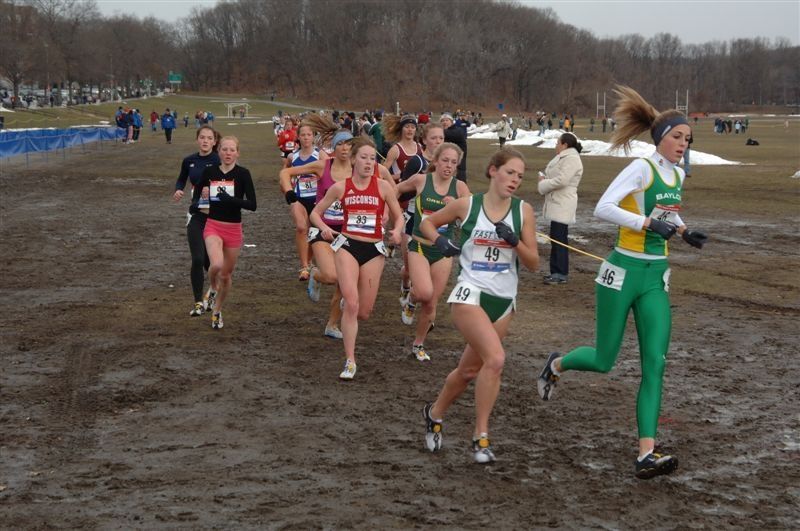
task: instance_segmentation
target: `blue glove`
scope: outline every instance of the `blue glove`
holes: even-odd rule
[[[443,235],[439,235],[434,243],[438,250],[446,257],[451,257],[460,254],[461,250],[462,249],[449,239]]]

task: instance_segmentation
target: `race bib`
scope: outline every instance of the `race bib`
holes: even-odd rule
[[[493,272],[502,273],[510,270],[513,253],[513,248],[504,240],[499,240],[484,238],[474,238],[471,260],[471,267],[472,271]]]
[[[234,181],[232,180],[229,181],[224,180],[220,181],[210,181],[210,201],[219,201],[217,194],[224,191],[229,195],[233,197],[234,195]]]
[[[352,211],[348,214],[346,230],[351,233],[358,233],[371,235],[375,234],[377,223],[377,216],[374,212],[362,211]]]
[[[323,215],[324,220],[330,224],[341,225],[344,220],[344,214],[342,206],[340,200],[336,200],[326,209]]]
[[[380,253],[386,257],[388,257],[388,252],[385,245],[383,241],[380,241],[375,243],[376,248]]]
[[[317,191],[317,178],[312,175],[302,175],[297,178],[296,185],[296,193],[298,197],[303,198],[316,197]]]
[[[622,289],[626,273],[626,270],[620,267],[614,265],[606,261],[603,261],[598,274],[594,281],[602,286],[619,291]]]
[[[650,217],[657,220],[671,223],[677,225],[676,219],[680,210],[680,205],[664,205],[656,204],[653,208],[650,214]]]
[[[308,230],[307,240],[309,243],[313,241],[317,236],[320,232],[320,229],[319,229],[315,227],[310,227]]]
[[[346,243],[347,239],[344,235],[340,234],[334,239],[335,240],[331,243],[331,247],[334,252],[338,251],[342,246]]]
[[[289,152],[294,151],[295,147],[295,143],[292,141],[287,141],[284,145],[284,151]]]
[[[447,303],[455,303],[475,305],[480,305],[480,290],[474,286],[466,282],[458,282],[452,291],[448,298]]]
[[[665,292],[669,292],[670,280],[671,272],[671,268],[668,268],[664,273],[662,277],[664,284],[664,290]]]
[[[209,199],[207,198],[203,198],[201,193],[201,196],[198,201],[198,208],[201,209],[205,209],[205,210],[209,209]],[[194,186],[193,188],[193,194],[194,192]]]

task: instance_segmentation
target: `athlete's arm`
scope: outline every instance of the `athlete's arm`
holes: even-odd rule
[[[384,181],[378,181],[379,193],[380,193],[388,209],[392,221],[393,227],[390,232],[392,242],[397,245],[400,245],[405,224],[403,221],[403,214],[397,199],[397,193],[393,186]]]
[[[420,193],[421,189],[420,189],[424,182],[425,174],[416,174],[408,179],[397,184],[397,192],[398,196],[405,193],[414,192],[416,196]]]
[[[293,189],[291,181],[292,177],[307,174],[313,174],[320,178],[324,170],[325,163],[322,159],[302,166],[296,166],[283,168],[279,173],[280,186],[283,194]]]
[[[184,190],[189,176],[188,169],[188,164],[185,158],[181,165],[180,173],[175,185],[175,191],[173,195],[173,199],[176,203],[181,200],[184,194]]]
[[[627,166],[611,183],[599,200],[593,214],[598,218],[612,223],[640,231],[649,226],[649,217],[627,211],[619,207],[619,203],[630,194],[643,190],[646,184],[644,181],[646,168],[643,167],[644,161],[636,160]]]
[[[325,240],[331,241],[335,232],[322,220],[322,215],[329,206],[335,201],[340,199],[344,192],[345,181],[336,183],[330,187],[324,197],[316,205],[309,216],[310,222],[315,226],[320,229],[322,235]]]
[[[387,168],[379,164],[379,172],[383,181],[388,183],[392,189],[396,195],[396,187],[397,185],[394,180],[391,174]]]
[[[465,182],[458,180],[456,185],[458,198],[467,197],[471,195],[471,193],[468,186]],[[446,197],[445,199],[446,203],[447,201]]]
[[[523,222],[522,222],[520,243],[515,247],[521,262],[531,271],[537,271],[539,267],[539,257],[538,248],[535,231],[536,223],[535,213],[530,203],[524,202],[522,206]]]
[[[399,156],[399,149],[396,144],[389,149],[386,158],[382,164],[386,169],[390,169]]]
[[[464,220],[468,213],[469,203],[469,197],[464,197],[450,202],[441,209],[423,219],[419,227],[420,231],[425,238],[433,243],[440,235],[436,228],[448,224],[458,219]]]

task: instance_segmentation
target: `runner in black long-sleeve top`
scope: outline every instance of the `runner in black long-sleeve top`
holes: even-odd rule
[[[207,305],[208,294],[203,298],[204,270],[208,270],[210,263],[205,247],[203,235],[209,207],[207,194],[199,203],[196,213],[190,214],[187,223],[187,237],[192,261],[190,275],[195,304],[190,312],[190,316],[199,316],[206,310],[211,310]],[[183,197],[187,181],[191,183],[193,189],[198,186],[204,171],[207,167],[220,165],[220,161],[217,151],[220,134],[209,126],[203,126],[197,130],[196,137],[199,150],[185,158],[182,163],[180,173],[175,185],[173,200],[178,203]]]
[[[191,211],[196,210],[205,189],[208,193],[210,206],[208,218],[204,232],[205,245],[210,259],[209,278],[212,288],[209,302],[212,309],[212,328],[219,329],[223,328],[222,305],[229,292],[232,282],[232,274],[239,256],[243,240],[241,209],[255,211],[257,206],[254,186],[249,170],[236,164],[239,157],[239,142],[236,137],[226,136],[221,139],[219,151],[222,162],[220,166],[207,168],[194,192]]]

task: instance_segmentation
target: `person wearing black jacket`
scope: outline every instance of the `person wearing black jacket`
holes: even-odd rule
[[[209,303],[212,313],[212,329],[223,329],[222,306],[232,286],[232,274],[239,257],[243,241],[241,209],[255,211],[257,206],[254,187],[250,171],[236,164],[239,157],[239,142],[236,137],[226,136],[221,139],[219,145],[221,165],[209,167],[204,171],[199,185],[195,187],[190,212],[195,213],[199,207],[199,202],[205,192],[209,196],[209,213],[204,232],[205,245],[210,260],[209,279],[212,288],[209,298]]]
[[[466,162],[467,158],[467,133],[465,127],[455,124],[452,115],[448,113],[444,113],[440,118],[440,122],[444,128],[444,138],[445,142],[453,143],[459,147],[462,151],[463,155],[459,164],[456,177],[459,181],[467,182]]]
[[[204,269],[208,270],[210,263],[205,247],[203,235],[209,210],[209,199],[207,193],[196,206],[196,212],[188,215],[187,228],[187,236],[191,258],[190,278],[195,302],[193,308],[190,312],[190,316],[198,316],[211,309],[208,305],[208,294],[203,298],[204,278]],[[187,181],[191,183],[192,190],[199,186],[204,172],[208,167],[217,166],[221,163],[217,151],[220,134],[209,126],[203,126],[196,131],[198,151],[186,157],[182,162],[179,176],[176,182],[173,199],[177,204],[183,197]]]

